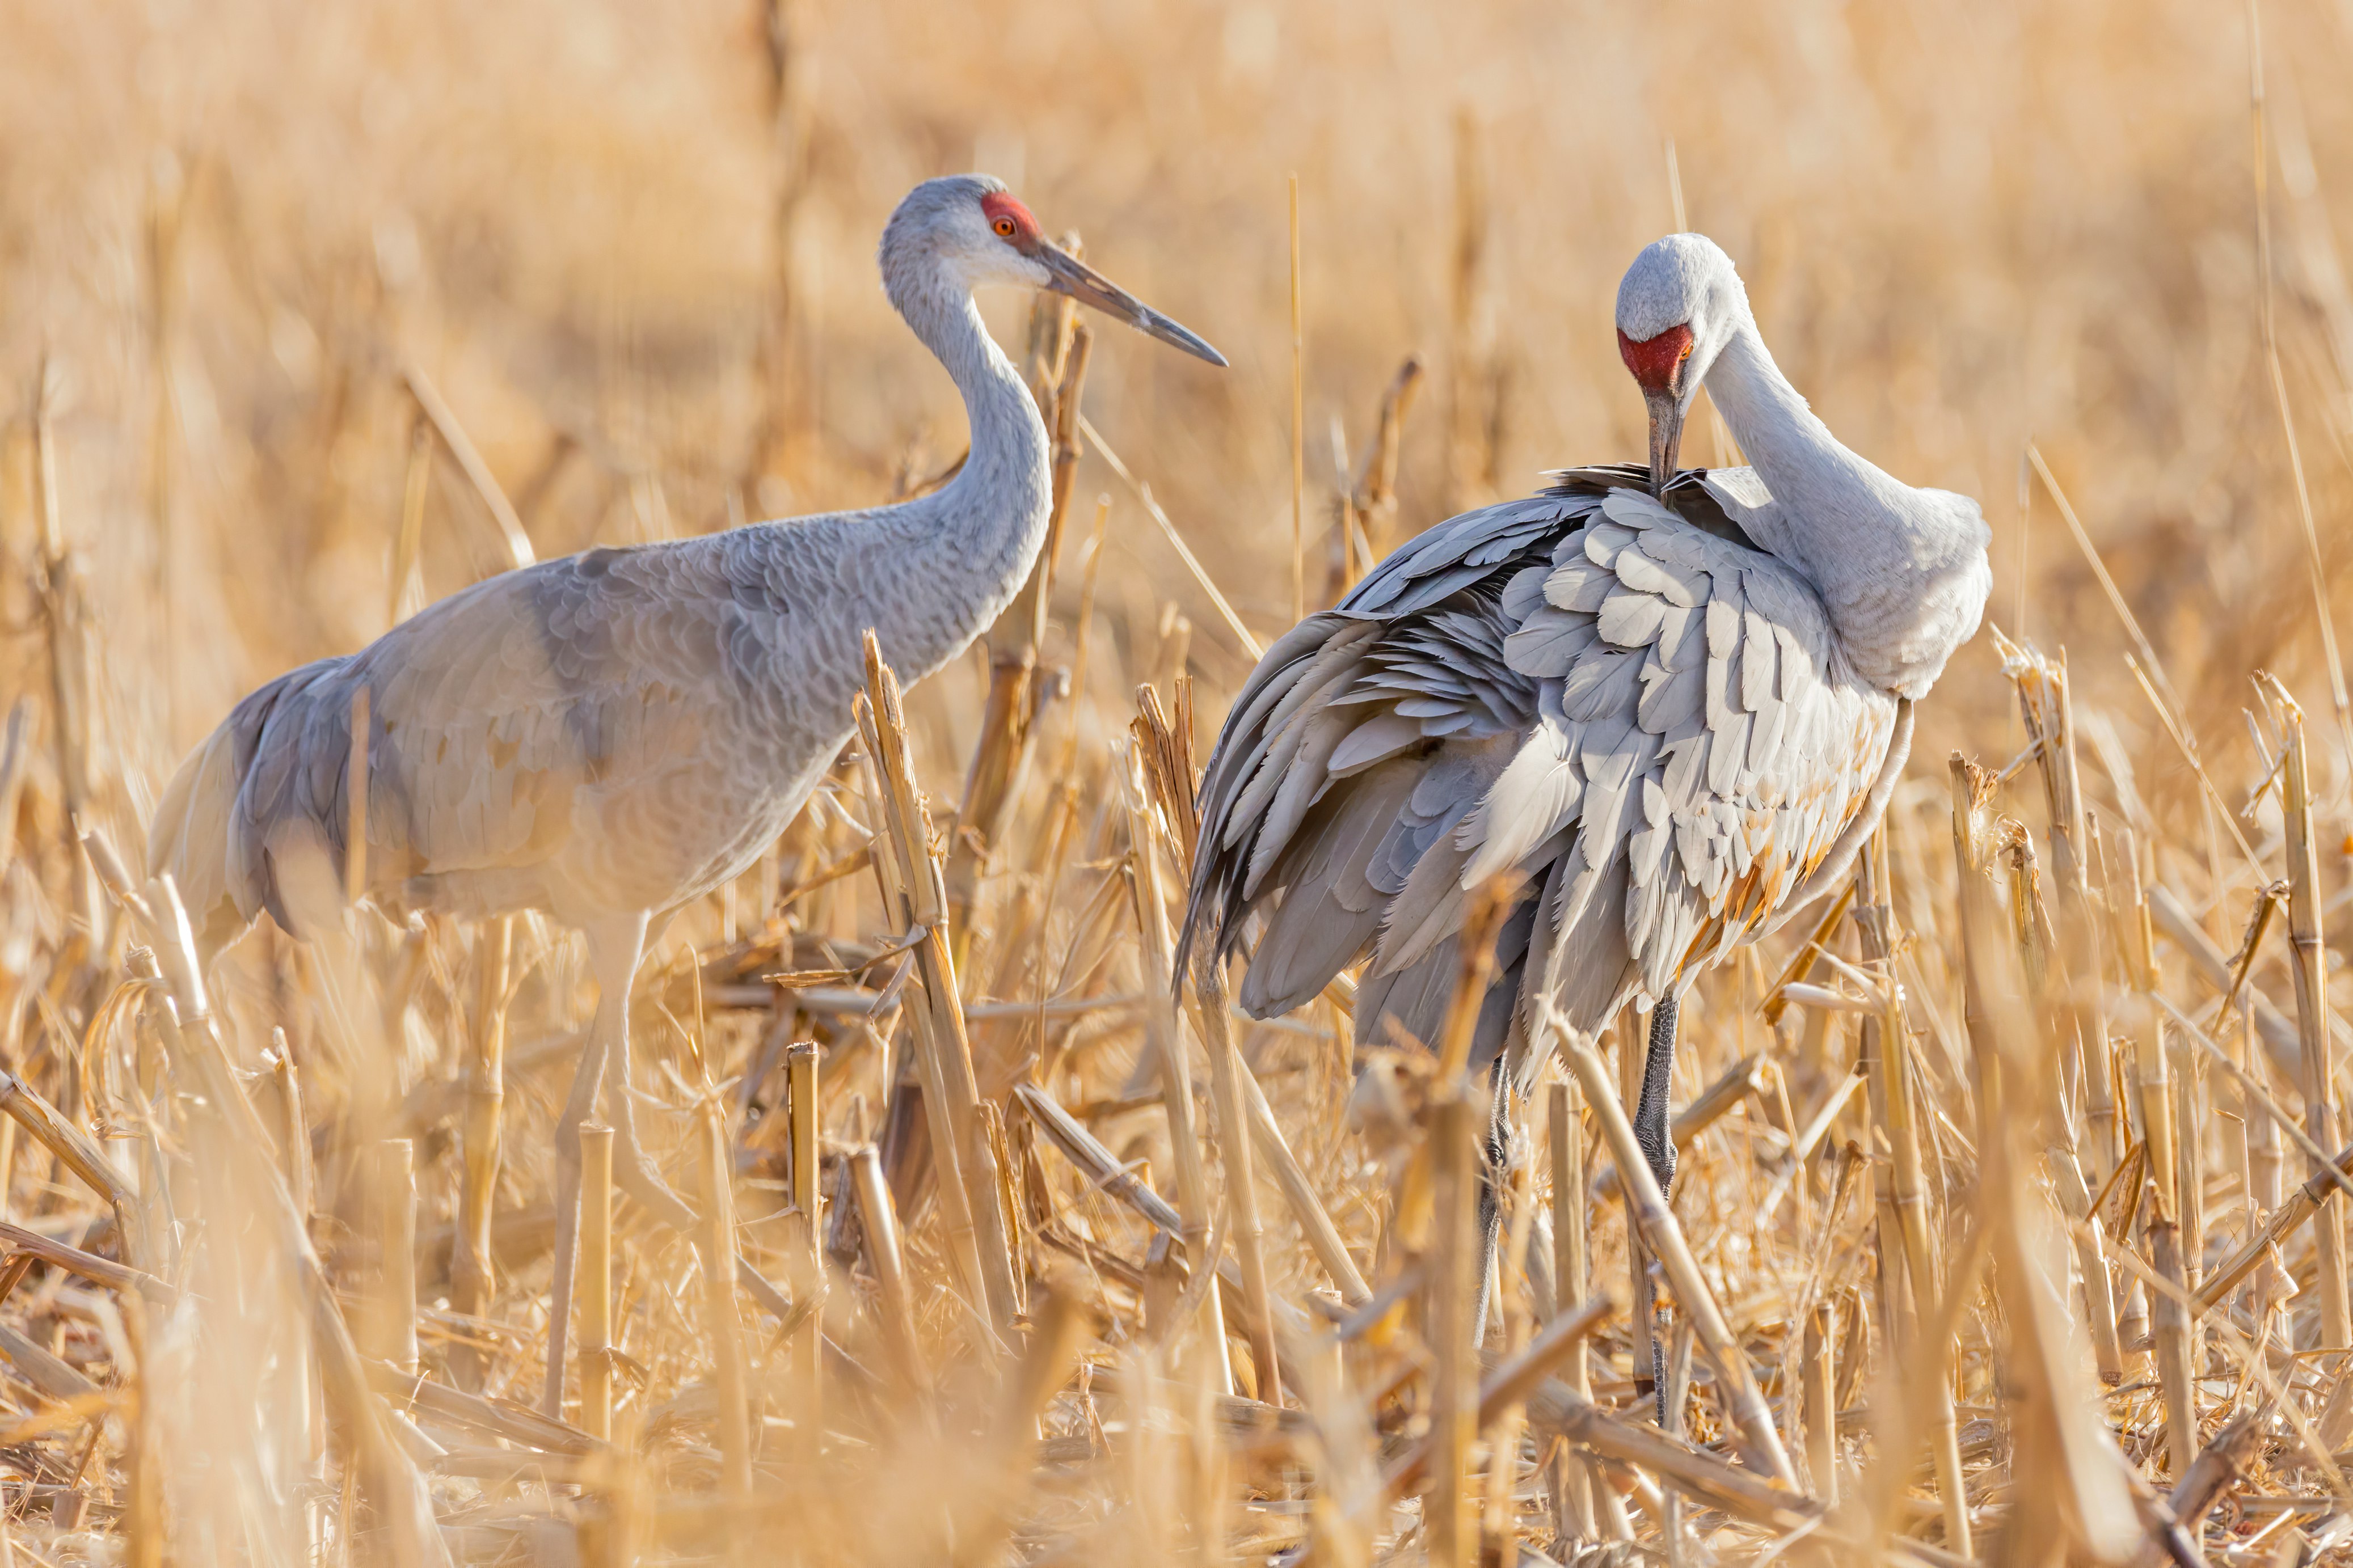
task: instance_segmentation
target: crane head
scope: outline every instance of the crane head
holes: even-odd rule
[[[1642,391],[1650,418],[1650,459],[1652,494],[1662,494],[1674,473],[1682,426],[1688,401],[1683,387],[1695,341],[1690,326],[1679,323],[1646,340],[1633,340],[1621,326],[1618,333],[1621,356]]]
[[[1677,234],[1658,240],[1640,253],[1620,283],[1617,303],[1618,337],[1622,359],[1641,390],[1650,416],[1650,453],[1653,491],[1662,491],[1673,474],[1683,423],[1700,384],[1746,310],[1745,291],[1730,258],[1710,240],[1694,234]]]
[[[972,174],[926,180],[902,200],[885,228],[880,257],[885,282],[896,303],[908,291],[943,284],[965,290],[984,284],[1003,283],[1056,291],[1118,319],[1151,336],[1222,368],[1229,362],[1205,340],[1134,297],[1048,238],[1032,213],[994,176]]]

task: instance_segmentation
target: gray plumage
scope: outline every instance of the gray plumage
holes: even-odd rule
[[[1402,546],[1334,610],[1312,616],[1274,644],[1239,696],[1204,776],[1201,844],[1184,935],[1227,952],[1253,944],[1240,1002],[1256,1016],[1282,1013],[1314,997],[1344,966],[1364,961],[1356,1012],[1361,1038],[1380,1038],[1383,1018],[1430,1043],[1454,984],[1466,890],[1500,870],[1525,876],[1520,905],[1504,929],[1473,1060],[1514,1057],[1547,996],[1571,1027],[1596,1031],[1630,999],[1668,1002],[1731,946],[1771,930],[1841,877],[1883,809],[1909,745],[1911,709],[1976,626],[1989,584],[1985,524],[1967,498],[1904,486],[1837,444],[1771,363],[1730,261],[1706,239],[1685,234],[1650,247],[1626,276],[1618,308],[1629,361],[1653,403],[1653,468],[1573,469],[1540,495],[1455,517]],[[1756,467],[1712,473],[1672,468],[1679,422],[1703,379]]]
[[[919,185],[892,217],[880,251],[886,292],[963,392],[973,435],[970,460],[941,490],[903,505],[754,525],[690,541],[586,552],[493,578],[433,605],[358,653],[307,665],[253,693],[180,770],[155,816],[149,864],[174,874],[197,928],[216,948],[265,909],[297,935],[332,912],[298,910],[278,869],[301,846],[343,864],[353,694],[370,690],[368,890],[380,903],[477,916],[529,906],[581,927],[620,909],[661,912],[701,897],[746,867],[787,823],[851,732],[849,698],[861,682],[860,634],[873,627],[888,662],[913,682],[958,655],[1018,594],[1043,538],[1051,486],[1046,435],[1029,392],[982,327],[970,290],[983,281],[1051,287],[1061,275],[991,233],[980,202],[1004,186],[981,175]]]
[[[973,174],[924,182],[903,200],[885,226],[879,259],[887,297],[958,385],[972,429],[970,458],[944,488],[906,504],[752,526],[688,541],[587,552],[495,577],[433,605],[357,653],[306,665],[249,695],[177,773],[150,830],[149,866],[174,877],[209,953],[267,910],[290,933],[307,937],[341,921],[353,694],[368,691],[366,894],[383,907],[477,917],[535,908],[586,932],[600,999],[575,1090],[560,1125],[558,1292],[548,1397],[560,1393],[579,1126],[607,1081],[625,1187],[673,1226],[691,1219],[636,1145],[628,1086],[627,994],[650,929],[747,868],[798,810],[850,734],[867,628],[903,680],[919,680],[958,655],[1016,595],[1030,570],[1049,521],[1050,474],[1046,433],[1029,391],[984,329],[971,290],[986,282],[1059,289],[1217,364],[1216,351],[1053,247],[997,180]]]
[[[701,897],[747,866],[786,825],[849,736],[861,632],[872,626],[892,667],[919,680],[964,648],[1017,592],[1043,534],[1043,436],[1033,411],[1011,434],[1037,452],[977,456],[948,488],[906,507],[756,525],[676,543],[592,551],[493,578],[432,605],[356,654],[304,666],[248,697],[174,782],[158,814],[153,864],[180,877],[185,900],[216,944],[264,908],[298,936],[313,928],[321,911],[297,909],[277,869],[298,845],[320,849],[340,868],[349,813],[349,720],[356,689],[371,692],[367,880],[378,902],[471,917],[531,907],[581,926],[617,908],[661,912]],[[1005,403],[1030,404],[1007,365]]]

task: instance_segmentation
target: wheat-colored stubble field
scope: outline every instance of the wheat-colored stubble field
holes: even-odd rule
[[[2353,1542],[2353,1397],[2338,1192],[2300,1139],[2339,1148],[2346,1000],[2327,942],[2346,923],[2352,737],[2323,652],[2353,533],[2353,304],[2339,239],[2353,213],[2353,9],[2333,0],[2025,5],[816,0],[697,5],[0,2],[0,1494],[14,1552],[35,1563],[1240,1562],[1836,1560],[2293,1563]],[[1251,1352],[1252,1306],[1154,1228],[1187,1161],[1145,1043],[1166,1028],[1161,929],[1181,912],[1184,800],[1130,731],[1147,682],[1202,762],[1250,657],[1107,446],[1261,643],[1293,614],[1292,176],[1301,239],[1306,605],[1338,595],[1342,493],[1364,497],[1385,388],[1419,361],[1374,552],[1555,467],[1643,457],[1642,405],[1616,355],[1610,301],[1640,246],[1688,226],[1736,258],[1774,353],[1841,439],[1905,479],[1976,496],[1994,531],[1991,622],[1944,676],[1852,911],[1779,934],[1694,993],[1674,1101],[1694,1110],[1658,1292],[1675,1407],[1659,1433],[1607,1127],[1554,1068],[1522,1116],[1475,1442],[1443,1442],[1465,1376],[1440,1292],[1449,1120],[1419,1047],[1354,1039],[1343,996],[1233,1035],[1285,1151],[1258,1163],[1281,1387]],[[1220,347],[1221,374],[1098,318],[1018,787],[991,845],[955,829],[976,752],[996,756],[987,643],[907,696],[907,753],[933,835],[868,754],[736,886],[670,923],[635,1013],[642,1114],[668,1169],[775,1289],[729,1288],[714,1236],[677,1237],[617,1206],[607,1350],[589,1328],[559,1425],[541,1419],[554,1118],[594,997],[575,936],[528,915],[505,929],[356,915],[340,945],[253,933],[216,968],[204,1019],[178,957],[92,868],[74,817],[141,871],[147,815],[178,760],[253,686],[512,563],[503,506],[539,558],[894,499],[933,481],[965,448],[954,388],[886,306],[872,259],[882,219],[918,179],[995,173],[1108,275]],[[950,1258],[907,1066],[961,1013],[1024,1310],[993,1332]],[[947,856],[957,995],[905,978],[905,911],[876,870]],[[1753,1373],[1802,1486],[1770,1489],[1730,1415]],[[1032,365],[1029,299],[984,297],[998,341]],[[468,1184],[488,1194],[490,1281],[466,1276]],[[1220,1194],[1229,1163],[1198,1064],[1198,1155]],[[887,1243],[856,1177],[873,1165],[903,1234]],[[1737,460],[1702,414],[1684,460]]]

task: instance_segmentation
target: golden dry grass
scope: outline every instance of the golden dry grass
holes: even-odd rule
[[[2282,414],[2299,437],[2322,579],[2334,592],[2353,450],[2353,310],[2336,226],[2353,216],[2353,13],[2318,0],[2262,15],[2269,94],[2251,116],[2248,15],[2176,0],[2042,9],[836,0],[684,10],[628,5],[0,6],[0,708],[32,698],[16,794],[0,759],[0,1055],[25,1083],[102,1142],[135,1196],[112,1222],[88,1185],[14,1121],[0,1122],[0,1207],[26,1228],[165,1282],[145,1306],[43,1263],[0,1303],[0,1489],[18,1551],[38,1561],[361,1562],[418,1548],[393,1527],[353,1405],[324,1421],[298,1260],[235,1099],[175,1032],[135,925],[90,886],[65,801],[83,787],[90,822],[128,853],[177,757],[259,679],[385,628],[421,365],[515,500],[540,556],[887,499],[961,447],[946,379],[886,310],[871,247],[912,183],[978,163],[1234,360],[1215,376],[1113,327],[1101,332],[1088,417],[1146,479],[1262,637],[1287,616],[1292,546],[1286,174],[1299,174],[1303,229],[1311,602],[1335,562],[1332,429],[1357,458],[1396,366],[1419,353],[1432,374],[1407,430],[1393,542],[1547,467],[1640,450],[1637,402],[1609,337],[1615,279],[1641,244],[1674,226],[1669,145],[1690,223],[1739,260],[1764,329],[1795,382],[1850,444],[1912,481],[1978,497],[1996,531],[1992,618],[2055,656],[2073,684],[2067,746],[2030,756],[2017,697],[1982,637],[1956,658],[1889,816],[1894,959],[1852,920],[1810,982],[1857,996],[1891,963],[1910,1050],[1887,1054],[1875,1018],[1802,1005],[1768,1025],[1795,934],[1706,981],[1690,1012],[1680,1103],[1761,1052],[1753,1088],[1699,1139],[1675,1204],[1696,1264],[1754,1363],[1802,1479],[1844,1500],[1818,1526],[1705,1468],[1628,1457],[1647,1416],[1623,1306],[1599,1330],[1592,1385],[1602,1411],[1540,1393],[1473,1454],[1493,1550],[1944,1563],[1965,1486],[1975,1556],[2038,1563],[2155,1551],[2111,1447],[2160,1494],[2180,1479],[2160,1384],[2187,1368],[2193,1448],[2242,1416],[2237,1499],[2176,1545],[2236,1563],[2333,1548],[2351,1494],[2326,1455],[2353,1439],[2353,1385],[2331,1343],[2313,1226],[2288,1231],[2278,1259],[2189,1332],[2145,1274],[2195,1283],[2312,1173],[2291,1140],[2149,999],[2163,996],[2243,1056],[2190,931],[2237,952],[2260,889],[2296,869],[2272,768],[2239,714],[2274,671],[2308,713],[2324,925],[2343,919],[2348,780]],[[1419,1440],[1432,1410],[1428,1320],[1418,1306],[1333,1344],[1332,1283],[1268,1182],[1261,1190],[1291,1413],[1218,1404],[1206,1339],[1155,1349],[1145,1319],[1151,1230],[1006,1110],[1028,1351],[994,1368],[973,1350],[934,1204],[904,1215],[920,1352],[937,1387],[900,1393],[847,1178],[850,1155],[884,1136],[886,1065],[913,1049],[914,1003],[879,1033],[758,984],[896,936],[870,870],[777,896],[854,847],[841,813],[797,827],[737,890],[677,921],[637,1022],[655,1129],[689,1182],[714,1102],[747,1256],[806,1302],[791,1268],[784,1074],[768,1047],[822,1043],[824,1184],[832,1247],[818,1452],[790,1338],[754,1300],[715,1318],[694,1249],[626,1214],[619,1227],[616,1443],[546,1458],[532,1436],[396,1397],[440,1534],[467,1561],[798,1554],[810,1561],[1417,1560],[1430,1550],[1421,1501],[1380,1497],[1380,1471]],[[464,1074],[480,1034],[485,932],[362,920],[348,951],[311,952],[264,932],[216,974],[222,1037],[266,1123],[285,1131],[264,1050],[281,1027],[304,1091],[310,1234],[371,1354],[407,1315],[385,1310],[377,1144],[415,1139],[417,1324],[427,1376],[536,1398],[546,1299],[547,1131],[589,992],[571,938],[518,922],[499,1193],[498,1291],[475,1318],[452,1313]],[[961,984],[982,1092],[994,1103],[1043,1055],[1046,1089],[1173,1196],[1178,1151],[1136,1075],[1147,990],[1122,795],[1134,689],[1185,669],[1205,746],[1248,661],[1134,500],[1092,452],[1082,460],[1043,659],[1074,661],[1091,500],[1112,497],[1082,691],[1050,706],[1033,777],[984,885]],[[1430,1127],[1418,1058],[1382,1056],[1353,1088],[1345,1016],[1242,1029],[1241,1050],[1356,1262],[1378,1289],[1419,1265],[1410,1215]],[[916,773],[951,811],[976,744],[988,671],[977,655],[911,698]],[[445,455],[427,469],[421,570],[436,597],[503,563],[489,514]],[[1553,1436],[1622,1460],[1636,1546],[1558,1532]],[[2221,800],[2211,800],[2123,658],[2130,644],[2027,446],[2075,507],[2160,664]],[[2071,752],[2105,856],[2080,894],[2039,778]],[[1835,1453],[1804,1441],[1802,1350],[1811,1305],[1829,1310]],[[72,590],[46,589],[36,367],[48,363],[57,513]],[[2085,1255],[2109,1277],[2126,1336],[2104,1391],[2087,1370]],[[2301,1014],[2289,921],[2274,921],[2249,972],[2290,1033]],[[59,726],[57,606],[83,606],[87,723]],[[1518,1343],[1554,1304],[1549,1265],[1506,1268],[1498,1344]],[[1697,1355],[1682,1424],[1730,1458],[1725,1373]],[[2001,771],[1957,864],[1948,749]],[[1594,1287],[1624,1295],[1627,1225],[1614,1199],[1592,1205]],[[1515,1237],[1554,1212],[1542,1115],[1513,1198]],[[747,1457],[723,1412],[720,1328],[743,1334]],[[1877,1070],[1793,1166],[1788,1136],[1862,1064]],[[2168,1106],[2189,1155],[2168,1185],[2132,1157]],[[2258,174],[2267,189],[2279,392],[2258,264]],[[2139,963],[2136,892],[2182,910]],[[2105,1256],[2063,1219],[2078,1167]],[[1027,302],[984,300],[1017,348]],[[838,798],[880,826],[854,767]]]

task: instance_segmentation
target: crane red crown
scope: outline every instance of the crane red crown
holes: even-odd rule
[[[993,227],[1000,218],[1009,218],[1015,226],[1015,234],[1006,237],[1018,245],[1025,247],[1039,238],[1042,232],[1036,219],[1020,201],[1008,193],[997,192],[983,195],[981,205]]]
[[[1694,334],[1688,324],[1678,324],[1648,340],[1633,341],[1622,329],[1617,333],[1622,359],[1646,394],[1661,395],[1672,394],[1676,371],[1691,348]]]

